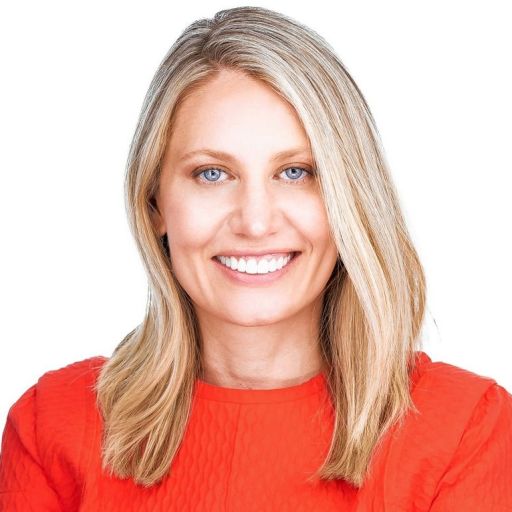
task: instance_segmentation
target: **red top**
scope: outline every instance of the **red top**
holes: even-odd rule
[[[274,511],[451,512],[503,512],[512,510],[512,396],[493,380],[443,362],[432,362],[426,353],[418,351],[418,362],[411,381],[413,399],[421,415],[408,414],[401,428],[390,430],[372,457],[371,474],[360,491],[343,481],[305,483],[306,477],[318,467],[326,454],[332,430],[332,412],[324,374],[319,374],[301,384],[284,388],[261,390],[223,388],[198,380],[194,392],[193,408],[185,437],[168,476],[154,488],[144,488],[127,479],[110,478],[101,471],[100,446],[102,423],[91,387],[105,358],[97,356],[46,373],[15,402],[9,411],[3,434],[0,461],[0,511],[123,512],[159,511],[258,512]]]

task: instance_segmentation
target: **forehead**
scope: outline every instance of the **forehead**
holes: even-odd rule
[[[253,151],[277,152],[285,150],[290,147],[309,146],[309,141],[298,116],[293,107],[267,85],[261,81],[238,72],[222,71],[217,76],[188,95],[179,105],[174,116],[169,146],[177,157],[195,148],[209,146],[221,150],[232,151],[235,147],[241,151],[252,148]]]

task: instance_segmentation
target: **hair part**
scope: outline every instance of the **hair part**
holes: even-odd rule
[[[153,486],[168,474],[187,427],[195,383],[201,369],[199,330],[191,299],[174,276],[165,237],[160,238],[152,221],[161,163],[177,109],[185,97],[207,83],[222,70],[237,71],[264,82],[295,109],[309,138],[333,240],[340,256],[325,290],[319,342],[327,364],[327,381],[334,412],[334,428],[330,447],[322,466],[309,478],[342,479],[360,488],[369,472],[372,454],[385,433],[411,410],[416,411],[411,398],[409,385],[425,309],[425,275],[405,224],[375,123],[363,95],[329,44],[311,29],[282,14],[259,7],[238,7],[217,12],[212,18],[199,19],[186,28],[163,59],[146,94],[128,156],[125,185],[125,195],[128,220],[148,277],[148,299],[144,320],[124,338],[101,369],[95,388],[105,427],[102,448],[102,468],[121,478],[132,478],[138,485]]]

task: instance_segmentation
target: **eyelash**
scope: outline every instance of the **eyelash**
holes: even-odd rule
[[[203,173],[210,170],[215,170],[225,172],[224,170],[217,167],[209,167],[198,170],[193,173],[193,177],[199,181],[206,185],[220,185],[225,181],[217,181],[199,180],[199,176]],[[304,171],[310,177],[314,177],[315,173],[314,172],[299,166],[291,166],[281,170],[280,173],[292,168],[297,169]],[[303,183],[306,179],[306,177],[294,180],[292,179],[284,181],[288,184],[294,185],[298,183]]]

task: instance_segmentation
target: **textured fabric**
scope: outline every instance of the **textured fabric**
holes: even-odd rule
[[[407,413],[404,423],[389,430],[373,454],[370,476],[359,491],[343,481],[307,482],[306,478],[320,465],[327,452],[333,425],[332,408],[324,375],[320,373],[302,384],[285,388],[262,390],[224,388],[196,380],[191,416],[182,444],[168,476],[154,488],[143,488],[127,480],[109,477],[101,470],[100,447],[102,424],[92,388],[105,357],[97,356],[46,373],[11,406],[3,432],[0,462],[0,510],[12,512],[39,511],[121,512],[198,511],[218,512],[359,511],[503,512],[512,510],[512,396],[493,380],[443,362],[432,362],[426,353],[418,352],[417,364],[411,379],[412,397],[420,414]]]

